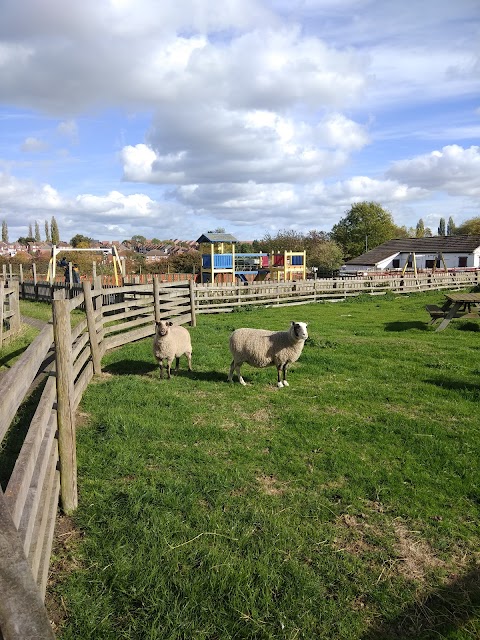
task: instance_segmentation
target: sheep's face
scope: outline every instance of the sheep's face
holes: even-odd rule
[[[162,336],[160,337],[166,336],[169,330],[169,328],[173,323],[169,321],[160,321],[156,323],[156,332],[157,336]]]
[[[306,340],[308,337],[307,327],[307,323],[301,322],[293,322],[292,320],[291,327],[293,332],[295,336],[298,340]]]

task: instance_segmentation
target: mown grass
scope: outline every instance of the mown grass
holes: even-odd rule
[[[78,442],[80,507],[74,516],[75,536],[72,531],[57,545],[50,604],[61,601],[67,614],[58,624],[59,639],[273,639],[476,638],[480,636],[479,511],[479,323],[456,321],[440,334],[428,326],[424,304],[441,301],[441,292],[400,297],[363,297],[351,301],[200,317],[192,332],[194,373],[183,371],[171,380],[160,380],[153,357],[151,339],[125,346],[104,358],[104,375],[89,387],[82,401]],[[242,369],[248,387],[226,384],[229,363],[228,336],[233,329],[243,326],[285,329],[291,320],[308,321],[310,337],[299,361],[291,368],[289,389],[277,389],[275,369]]]

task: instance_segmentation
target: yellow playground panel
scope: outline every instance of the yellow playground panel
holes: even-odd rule
[[[296,275],[297,278],[300,274],[301,279],[306,279],[306,251],[299,252],[287,251],[282,252],[284,253],[278,252],[270,254],[269,269],[272,279],[287,281],[293,280]]]

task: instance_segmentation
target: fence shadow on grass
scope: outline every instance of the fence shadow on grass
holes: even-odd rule
[[[420,321],[405,321],[401,322],[396,320],[395,322],[385,323],[385,331],[400,332],[415,329],[425,331],[430,329],[428,323]]]
[[[109,373],[113,375],[145,375],[149,374],[159,367],[154,362],[150,362],[143,360],[119,360],[119,361],[106,365],[102,366],[102,371],[105,373]]]
[[[24,347],[8,353],[4,356],[0,358],[0,367],[4,367],[9,368],[9,362],[16,358],[16,357],[20,355],[25,351],[26,347]]]
[[[469,633],[468,637],[478,637],[474,634],[479,630],[473,627],[478,621],[480,613],[480,566],[474,566],[468,572],[435,591],[426,597],[418,600],[403,610],[397,617],[392,620],[381,623],[362,636],[361,640],[429,640],[435,638],[445,638],[450,633],[463,628]]]
[[[443,378],[441,379],[426,379],[425,382],[439,387],[447,390],[456,391],[472,394],[479,395],[480,393],[480,380],[478,385],[476,384],[456,379]]]

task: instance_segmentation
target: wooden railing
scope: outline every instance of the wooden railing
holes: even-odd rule
[[[6,286],[4,282],[0,280],[0,349],[5,341],[15,336],[20,329],[21,324],[19,304],[19,287],[17,282],[11,282]]]
[[[7,480],[4,493],[0,490],[0,636],[6,640],[23,640],[27,638],[54,638],[43,606],[59,496],[62,510],[68,514],[78,506],[75,431],[75,412],[85,390],[94,374],[101,373],[101,358],[109,349],[155,334],[155,320],[169,318],[176,324],[195,324],[192,285],[187,282],[162,285],[156,280],[153,285],[134,285],[113,289],[91,288],[90,283],[84,283],[82,294],[68,300],[58,291],[52,303],[52,319],[12,367],[0,379],[0,395],[2,406],[0,417],[0,444],[4,445],[10,438],[19,439],[21,430],[25,432],[18,455],[14,461],[8,461],[13,468]],[[40,396],[29,424],[22,424],[17,415],[33,387],[42,377]],[[77,321],[79,309],[85,309],[79,321],[72,322],[73,310]]]
[[[480,281],[480,271],[420,274],[415,277],[396,275],[347,278],[333,278],[274,283],[275,282],[251,283],[246,286],[207,284],[196,284],[194,288],[196,313],[211,313],[228,312],[240,307],[250,305],[275,306],[291,305],[342,299],[363,294],[379,295],[388,292],[404,294],[421,291],[464,288],[478,285]]]

